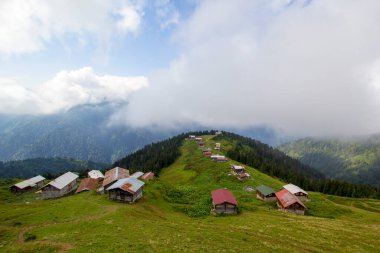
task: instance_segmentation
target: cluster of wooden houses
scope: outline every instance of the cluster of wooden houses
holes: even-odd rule
[[[307,208],[303,202],[304,201],[309,201],[310,199],[307,193],[302,189],[295,185],[291,184],[283,185],[283,189],[276,193],[270,186],[261,185],[256,188],[256,194],[257,198],[266,201],[270,201],[277,202],[278,210],[285,212],[289,212],[304,215],[305,211]],[[237,213],[238,207],[237,209],[238,204],[232,192],[230,192],[225,188],[221,189],[215,190],[211,192],[213,207],[212,212],[219,214],[223,213],[226,214],[233,214]]]
[[[297,214],[304,214],[307,208],[303,202],[310,200],[306,191],[295,185],[291,184],[283,185],[283,189],[276,193],[271,187],[263,185],[256,187],[256,194],[257,198],[266,201],[270,201],[277,202],[277,206],[280,211],[296,213]],[[219,190],[212,191],[213,207],[212,211],[216,213],[225,213],[229,214],[237,212],[237,202],[232,192],[231,192],[226,189],[217,189]],[[213,160],[217,162],[227,162],[228,160],[224,155],[216,154],[212,154],[212,149],[205,147],[202,137],[198,137],[194,135],[190,135],[189,138],[195,140],[205,156],[209,156]],[[231,164],[231,174],[236,175],[238,180],[243,181],[251,178],[251,176],[242,165]],[[215,143],[214,150],[221,150],[221,143]]]
[[[150,172],[145,173],[139,172],[130,175],[129,170],[118,167],[113,168],[113,169],[106,171],[105,176],[100,170],[93,170],[88,173],[88,177],[83,179],[79,182],[79,176],[76,174],[71,172],[67,172],[46,184],[43,182],[47,179],[41,176],[37,176],[16,184],[10,187],[10,190],[15,193],[21,193],[33,190],[35,190],[42,195],[42,199],[56,198],[61,197],[73,192],[79,193],[84,191],[97,190],[97,192],[102,194],[107,193],[109,197],[109,199],[126,202],[134,202],[142,196],[143,187],[145,183],[140,180],[150,180],[154,178],[154,173]]]

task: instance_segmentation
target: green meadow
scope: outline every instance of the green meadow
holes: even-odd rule
[[[311,192],[311,201],[306,203],[308,209],[305,216],[301,216],[279,212],[274,203],[266,203],[256,199],[256,193],[243,190],[247,186],[256,187],[264,183],[278,191],[286,183],[262,173],[252,168],[245,166],[251,175],[252,179],[242,182],[238,181],[233,175],[229,175],[231,163],[240,164],[233,161],[226,163],[214,163],[209,157],[205,157],[194,141],[187,139],[182,147],[182,154],[173,164],[162,171],[159,178],[146,183],[143,198],[133,204],[118,203],[108,200],[107,195],[99,195],[94,192],[87,192],[52,200],[37,200],[38,195],[33,193],[13,195],[7,189],[14,182],[2,179],[0,187],[0,252],[234,252],[380,252],[380,201],[371,199],[359,199],[338,197]],[[215,216],[210,214],[211,204],[210,191],[219,188],[227,188],[233,192],[239,204],[239,214],[232,216]],[[211,136],[205,136],[206,146],[213,148],[214,142]],[[223,141],[222,148],[227,149],[230,144]]]

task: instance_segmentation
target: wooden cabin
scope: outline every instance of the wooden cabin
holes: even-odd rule
[[[44,184],[44,182],[45,178],[39,175],[38,176],[25,180],[14,185],[10,187],[11,192],[16,193],[23,193],[28,191],[35,190],[41,188]]]
[[[277,199],[275,193],[275,191],[270,187],[265,185],[261,185],[256,188],[256,194],[257,198],[266,201],[276,201]]]
[[[195,139],[197,137],[194,135],[189,135],[189,139]]]
[[[232,192],[231,192],[226,189],[220,189],[212,191],[211,196],[212,194],[212,199],[213,207],[212,212],[219,214],[236,214],[238,209],[237,208],[237,202]]]
[[[226,162],[228,161],[226,157],[225,156],[216,154],[217,155],[211,155],[210,157],[213,161],[220,162]]]
[[[102,179],[100,180],[104,179],[104,176],[102,172],[98,170],[92,170],[88,172],[88,178],[98,179]]]
[[[251,177],[249,173],[245,172],[240,172],[242,173],[238,173],[237,176],[238,180],[242,181],[245,180],[249,179]]]
[[[237,165],[231,165],[231,169],[234,174],[244,173],[245,172],[245,168],[243,166]]]
[[[131,177],[127,178],[125,178],[117,180],[116,182],[106,189],[107,190],[109,195],[109,199],[125,202],[133,203],[137,200],[142,197],[143,191],[143,187],[145,183],[135,178]]]
[[[283,186],[283,188],[287,190],[291,193],[296,196],[302,201],[309,201],[310,199],[308,193],[299,187],[295,185],[291,184],[288,184]]]
[[[221,143],[215,143],[215,148],[214,149],[216,150],[220,150],[221,148]]]
[[[204,147],[204,143],[202,142],[198,142],[198,144],[200,148]]]
[[[206,152],[210,152],[213,150],[210,148],[206,148],[202,149],[203,154],[204,153]]]
[[[144,174],[141,178],[143,180],[150,180],[154,179],[154,173],[152,172],[148,172]]]
[[[285,189],[275,193],[277,200],[278,211],[279,210],[285,212],[290,212],[302,215],[304,215],[306,208],[306,206],[294,195],[287,190]]]
[[[194,139],[198,142],[202,142],[203,138],[202,140],[202,137],[197,137]]]
[[[78,186],[77,181],[79,177],[79,176],[71,172],[68,172],[50,182],[41,188],[41,192],[44,199],[61,197],[74,191],[77,187]]]
[[[207,156],[211,156],[212,154],[212,152],[208,151],[207,152],[203,152],[204,155]]]
[[[99,181],[99,179],[97,178],[84,178],[80,183],[78,189],[77,187],[76,193],[81,193],[79,192],[86,191],[95,190],[97,188]]]
[[[104,180],[103,181],[103,188],[106,189],[112,184],[116,182],[117,180],[129,177],[129,170],[123,168],[117,167],[113,168],[113,169],[106,171]]]

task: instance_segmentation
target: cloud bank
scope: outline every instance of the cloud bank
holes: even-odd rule
[[[66,111],[76,106],[88,104],[98,104],[106,102],[121,103],[127,102],[131,93],[142,88],[147,87],[147,79],[144,77],[128,77],[104,75],[100,76],[95,73],[91,67],[85,67],[80,69],[71,71],[62,71],[58,73],[50,80],[32,89],[28,89],[13,80],[7,79],[0,79],[0,113],[5,114],[30,114],[34,115],[43,114],[51,114]]]
[[[62,42],[76,40],[78,45],[91,43],[95,40],[99,47],[107,47],[107,45],[115,34],[122,34],[135,33],[139,27],[143,13],[142,8],[142,4],[137,1],[119,0],[112,1],[94,0],[76,0],[75,3],[69,3],[64,0],[20,0],[16,1],[10,0],[2,0],[0,3],[0,35],[0,54],[7,55],[15,55],[19,54],[32,53],[43,50],[47,44],[55,40]]]
[[[218,1],[202,1],[188,21],[180,24],[174,39],[179,43],[183,50],[181,55],[171,63],[170,67],[156,72],[149,76],[150,87],[133,94],[128,106],[115,114],[113,120],[137,127],[155,126],[174,127],[192,122],[211,127],[248,127],[258,125],[265,125],[280,129],[288,133],[320,135],[327,134],[360,134],[380,131],[380,25],[380,1],[375,0],[355,1],[357,0],[279,1],[222,0]]]

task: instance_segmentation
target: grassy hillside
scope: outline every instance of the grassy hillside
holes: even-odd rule
[[[305,164],[313,167],[330,177],[356,183],[365,183],[380,187],[380,136],[372,136],[369,138],[365,138],[349,140],[338,139],[324,140],[308,138],[302,139],[282,145],[278,148],[290,156],[299,160]]]
[[[12,196],[6,188],[12,183],[3,180],[0,189],[0,251],[5,252],[131,252],[271,252],[275,251],[288,252],[376,252],[380,247],[378,236],[380,232],[380,201],[369,199],[358,199],[332,196],[310,192],[312,201],[307,203],[308,210],[305,216],[282,213],[275,209],[275,205],[257,200],[254,192],[243,191],[244,186],[257,186],[265,183],[278,191],[284,183],[253,168],[246,167],[252,176],[251,180],[240,182],[232,176],[228,176],[229,163],[215,163],[202,155],[195,142],[186,140],[181,148],[181,155],[173,164],[162,170],[159,178],[146,184],[143,198],[133,205],[108,201],[107,196],[89,192],[58,199],[44,201],[34,200],[33,194]],[[210,190],[227,187],[234,193],[239,204],[240,212],[237,216],[221,216],[217,217],[210,215]],[[207,146],[213,147],[212,136],[205,136]],[[226,149],[229,143],[223,143]]]

